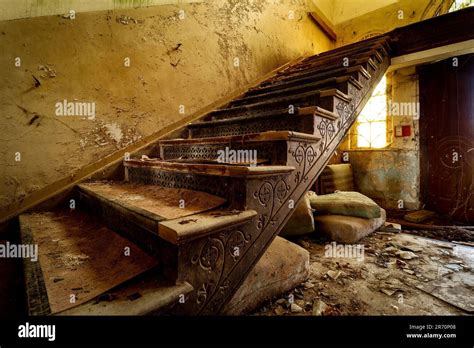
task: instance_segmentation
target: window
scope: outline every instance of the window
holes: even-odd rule
[[[387,86],[386,77],[384,76],[375,89],[371,97],[358,117],[356,125],[357,137],[357,147],[362,148],[384,148],[387,144],[387,103],[386,90]]]
[[[454,1],[449,10],[449,12],[453,12],[467,7],[474,6],[474,0],[454,0]]]

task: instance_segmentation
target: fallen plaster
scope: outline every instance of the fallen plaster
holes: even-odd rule
[[[325,257],[325,247],[329,242],[322,239],[304,237],[298,240],[299,244],[310,252],[310,275],[305,283],[281,296],[265,303],[254,315],[430,315],[468,315],[467,309],[474,313],[474,258],[473,247],[461,245],[400,233],[376,232],[358,242],[365,246],[364,258]],[[300,309],[291,304],[296,304]]]

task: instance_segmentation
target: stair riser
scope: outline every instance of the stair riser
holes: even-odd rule
[[[231,209],[245,210],[247,199],[245,193],[246,179],[242,177],[235,177],[199,174],[168,171],[160,168],[150,166],[146,167],[135,167],[125,166],[126,175],[131,183],[148,184],[171,188],[182,188],[205,192],[227,199],[227,203]]]
[[[205,160],[219,160],[219,151],[226,151],[226,149],[238,151],[240,150],[251,151],[255,151],[257,158],[270,160],[264,164],[268,165],[286,165],[287,156],[286,155],[287,141],[281,140],[283,141],[268,141],[245,143],[209,144],[177,145],[161,146],[161,159],[168,160],[182,158],[189,158]]]
[[[274,98],[279,97],[290,96],[322,89],[337,89],[346,94],[348,93],[349,85],[352,83],[348,81],[340,82],[333,80],[326,83],[319,84],[315,84],[311,86],[306,85],[299,88],[288,89],[281,89],[267,94],[263,94],[251,96],[244,98],[236,100],[230,103],[228,107],[232,107],[241,106],[246,104],[260,102],[270,100]]]
[[[167,160],[171,160],[182,157],[192,158],[204,160],[217,160],[219,156],[219,151],[233,150],[238,151],[255,151],[257,158],[268,160],[264,165],[288,165],[289,157],[289,149],[299,144],[306,144],[317,143],[317,140],[310,140],[301,138],[299,139],[245,142],[238,142],[198,144],[183,144],[161,145],[161,158]],[[322,118],[316,115],[316,128]]]
[[[212,120],[218,120],[227,119],[241,116],[248,117],[256,116],[259,114],[275,110],[281,110],[285,109],[289,110],[296,110],[299,108],[310,106],[319,106],[324,108],[329,111],[334,112],[334,100],[340,98],[337,96],[320,96],[319,93],[315,93],[307,96],[303,96],[299,94],[291,95],[283,97],[273,97],[272,99],[263,101],[265,104],[237,106],[235,109],[218,111],[212,114]]]
[[[343,109],[347,108],[351,103],[338,97],[339,96],[329,96],[327,97],[321,98],[321,100],[318,106],[326,110],[328,110],[340,116],[340,110]]]
[[[213,125],[189,128],[191,138],[206,138],[220,136],[242,135],[268,131],[269,130],[286,130],[310,134],[314,134],[314,121],[312,115],[278,115],[273,117],[266,117],[263,119],[255,119],[241,120],[220,125]]]
[[[338,69],[335,71],[331,71],[320,74],[315,74],[300,78],[301,79],[291,79],[287,81],[275,82],[275,84],[271,84],[266,87],[262,87],[258,89],[251,90],[248,94],[249,96],[256,95],[293,87],[316,82],[322,79],[333,77],[337,77],[345,75],[350,75],[356,80],[361,83],[369,79],[359,71],[347,72],[346,69]]]

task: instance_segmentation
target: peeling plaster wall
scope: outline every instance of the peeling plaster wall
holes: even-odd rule
[[[400,0],[396,1],[384,0],[379,2],[382,7],[359,16],[336,24],[335,28],[337,35],[337,47],[345,45],[388,32],[398,27],[404,26],[433,16],[437,8],[443,3],[449,2],[446,0]],[[334,15],[336,19],[339,13],[351,12],[346,9],[351,3],[346,4],[341,1],[336,9]],[[378,3],[375,0],[374,4]]]
[[[6,20],[22,18],[27,18],[52,15],[62,15],[68,13],[72,10],[78,13],[107,10],[117,10],[155,6],[160,5],[179,4],[197,2],[204,2],[204,0],[46,0],[0,0],[0,20]]]
[[[396,209],[401,199],[405,208],[417,210],[420,206],[420,176],[419,153],[419,98],[418,77],[414,67],[395,70],[388,75],[387,98],[391,103],[392,110],[389,114],[387,120],[387,139],[389,144],[386,148],[365,150],[351,149],[349,141],[344,142],[340,150],[349,152],[349,159],[354,171],[354,179],[359,191],[375,200],[385,208]],[[395,137],[395,126],[410,125],[412,135],[403,137]],[[349,133],[355,134],[355,125]],[[398,110],[393,106],[398,105]]]
[[[419,206],[419,155],[417,151],[411,150],[378,150],[370,151],[356,150],[350,152],[350,162],[353,168],[356,185],[360,192],[373,199],[385,208],[393,209],[397,209],[399,200],[403,200],[403,206],[408,209],[417,209]]]
[[[194,112],[281,65],[304,54],[313,54],[331,49],[333,45],[307,15],[314,4],[304,1],[281,1],[265,0],[253,1],[229,0],[111,11],[77,13],[75,19],[52,16],[0,21],[0,210],[14,201],[18,201],[38,189],[70,175],[76,170],[136,141]],[[95,117],[56,116],[56,102],[95,102]],[[179,10],[184,10],[184,19],[179,18]],[[17,57],[21,60],[21,66],[15,66]],[[294,12],[294,20],[288,17],[290,11]],[[124,66],[128,57],[131,66]],[[239,67],[233,66],[238,57]]]

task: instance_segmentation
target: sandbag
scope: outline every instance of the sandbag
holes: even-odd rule
[[[381,215],[381,208],[373,200],[362,194],[357,192],[346,192],[340,191],[331,194],[323,195],[313,195],[309,196],[311,208],[315,209],[315,213],[319,215],[324,214],[329,214],[351,216],[366,218],[379,218]]]
[[[300,202],[295,209],[292,215],[280,233],[281,236],[293,236],[302,235],[314,232],[314,226],[313,211],[310,204],[309,197],[312,193],[307,193]]]

